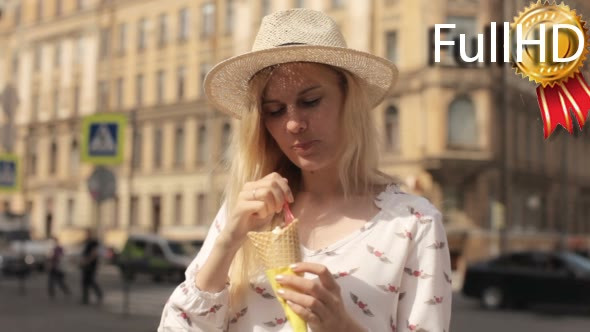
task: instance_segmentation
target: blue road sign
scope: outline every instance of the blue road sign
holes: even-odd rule
[[[14,191],[18,190],[19,185],[18,168],[18,159],[13,155],[0,155],[0,192],[7,192]]]

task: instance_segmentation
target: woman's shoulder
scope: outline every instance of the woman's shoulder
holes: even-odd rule
[[[394,217],[408,217],[413,216],[422,218],[426,218],[428,217],[436,219],[441,215],[438,209],[425,197],[405,192],[396,184],[388,184],[377,196],[374,203],[383,211]]]

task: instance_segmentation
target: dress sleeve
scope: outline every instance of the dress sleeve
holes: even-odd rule
[[[397,331],[448,332],[450,324],[452,294],[450,257],[445,233],[440,212],[430,205],[424,209],[429,211],[415,211],[414,215],[416,219],[418,229],[416,234],[414,246],[410,249],[406,261],[400,289],[400,297],[396,314]]]
[[[160,323],[157,332],[185,331],[189,332],[206,331],[224,331],[227,326],[227,320],[229,309],[229,296],[228,285],[221,291],[217,293],[211,293],[199,290],[195,285],[195,278],[200,266],[206,261],[222,228],[225,224],[227,216],[226,204],[224,203],[217,214],[213,222],[203,245],[196,257],[190,264],[185,273],[185,281],[180,284],[173,292],[164,307]]]

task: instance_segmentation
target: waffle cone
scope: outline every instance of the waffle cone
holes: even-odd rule
[[[291,270],[290,265],[301,261],[301,255],[297,227],[298,223],[298,219],[294,219],[290,224],[276,232],[271,231],[257,232],[248,232],[248,236],[255,248],[256,254],[265,268],[267,277],[276,296],[283,309],[290,324],[294,332],[307,332],[307,326],[305,321],[292,310],[282,297],[277,294],[277,290],[282,287],[277,282],[275,278],[278,274],[287,275],[294,275],[295,273]]]
[[[288,266],[301,261],[301,256],[298,233],[297,231],[298,219],[295,220],[275,234],[273,231],[255,232],[248,232],[248,236],[252,243],[256,249],[256,253],[266,269]]]

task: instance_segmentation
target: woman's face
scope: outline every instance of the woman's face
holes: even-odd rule
[[[333,70],[323,65],[307,63],[288,63],[280,66],[273,70],[262,96],[262,115],[265,127],[283,152],[292,162],[304,171],[315,171],[334,165],[338,159],[341,140],[340,117],[343,104],[343,94],[339,75]]]

